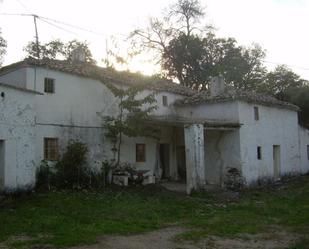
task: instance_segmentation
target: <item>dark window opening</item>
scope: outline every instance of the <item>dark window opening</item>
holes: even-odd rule
[[[145,162],[146,160],[146,148],[145,144],[136,144],[136,162]]]
[[[255,120],[259,120],[259,109],[256,105],[254,108],[254,116]]]
[[[168,100],[167,96],[163,95],[162,98],[163,106],[168,106]]]
[[[58,138],[44,138],[44,159],[50,161],[57,161],[58,159]]]
[[[307,145],[307,158],[309,161],[309,145]]]
[[[262,153],[261,146],[258,146],[257,149],[257,159],[260,160],[262,159]]]
[[[55,91],[55,80],[51,78],[45,78],[44,81],[44,92],[47,93],[54,93]]]

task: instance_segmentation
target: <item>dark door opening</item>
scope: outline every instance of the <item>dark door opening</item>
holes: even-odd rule
[[[160,159],[162,167],[162,179],[168,179],[170,176],[170,167],[169,163],[170,159],[169,151],[170,147],[169,144],[160,144]]]
[[[185,146],[178,146],[177,145],[176,150],[177,165],[178,179],[181,181],[186,181],[186,161]]]
[[[4,165],[5,161],[5,147],[4,147],[5,145],[4,140],[0,140],[0,190],[4,188],[4,175],[5,171],[4,173],[5,163]]]

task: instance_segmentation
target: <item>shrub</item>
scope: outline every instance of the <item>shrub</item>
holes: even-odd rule
[[[55,166],[56,172],[56,184],[58,188],[65,188],[78,189],[88,187],[90,182],[89,171],[86,165],[87,158],[87,154],[88,150],[85,144],[78,141],[71,140],[69,143],[65,152]]]
[[[39,190],[50,190],[51,188],[52,183],[52,179],[54,179],[54,174],[51,169],[51,168],[46,160],[42,160],[40,165],[38,169],[37,167],[36,174],[36,181],[35,188]]]

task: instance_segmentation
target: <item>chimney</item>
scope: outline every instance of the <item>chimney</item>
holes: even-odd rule
[[[71,60],[74,62],[86,62],[86,57],[85,50],[80,46],[78,47],[72,51],[72,53]]]
[[[211,78],[209,86],[210,91],[210,95],[211,97],[215,97],[221,94],[225,91],[225,81],[223,76],[221,74],[220,76],[216,76]]]

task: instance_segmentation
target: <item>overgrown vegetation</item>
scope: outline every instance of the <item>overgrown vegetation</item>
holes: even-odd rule
[[[36,183],[36,188],[40,190],[65,189],[77,190],[84,189],[89,189],[93,188],[97,189],[105,186],[108,172],[108,167],[103,161],[101,169],[96,169],[92,168],[87,165],[87,154],[88,150],[86,145],[80,141],[76,141],[72,140],[69,143],[64,153],[59,160],[52,166],[43,160],[37,172]]]
[[[115,86],[111,84],[106,84],[113,94],[119,101],[118,108],[116,115],[103,117],[103,127],[106,131],[105,136],[109,138],[113,145],[111,149],[114,153],[114,160],[117,167],[120,163],[121,149],[122,140],[124,135],[131,137],[135,137],[139,136],[146,137],[157,137],[159,130],[152,126],[148,125],[145,123],[149,117],[152,111],[154,111],[157,107],[155,98],[153,93],[149,94],[145,96],[137,96],[144,90],[143,85],[139,85],[125,89],[120,88]]]
[[[227,201],[226,192],[206,193],[200,193],[190,197],[166,191],[160,188],[153,186],[123,189],[115,189],[102,192],[50,192],[27,196],[16,199],[5,200],[0,209],[0,219],[3,225],[0,226],[0,241],[6,241],[12,236],[22,235],[29,236],[30,240],[19,242],[18,246],[28,245],[51,245],[55,247],[65,247],[85,243],[95,243],[97,236],[112,234],[128,234],[145,232],[172,225],[185,226],[192,229],[181,236],[186,239],[198,239],[209,235],[228,236],[234,236],[245,233],[256,233],[280,229],[303,236],[304,239],[292,248],[309,248],[305,239],[309,232],[309,176],[296,178],[276,187],[269,187],[262,189],[242,191],[240,200]]]

